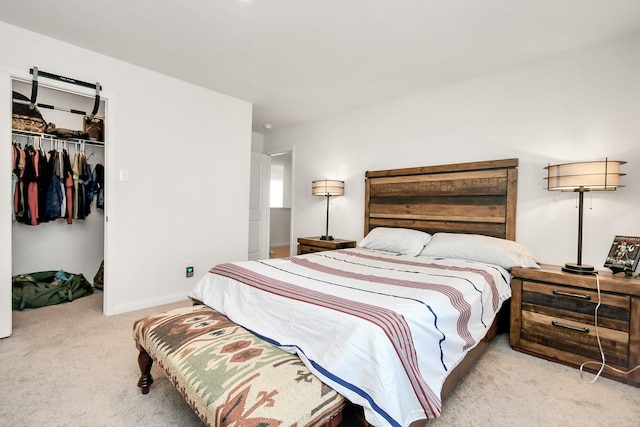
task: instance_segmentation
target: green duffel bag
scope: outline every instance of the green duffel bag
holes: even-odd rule
[[[94,278],[93,286],[97,289],[103,290],[104,288],[104,260],[103,260]]]
[[[22,310],[26,308],[34,308],[68,302],[73,300],[93,293],[93,287],[85,278],[82,274],[73,274],[60,271],[46,271],[34,273],[18,275],[12,278],[12,310]]]

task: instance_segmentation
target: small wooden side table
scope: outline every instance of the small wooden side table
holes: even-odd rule
[[[512,289],[510,335],[510,344],[516,350],[557,362],[576,367],[586,362],[596,362],[585,365],[585,371],[596,372],[600,367],[601,358],[598,337],[606,357],[607,365],[601,374],[606,377],[640,387],[640,369],[628,374],[622,373],[640,365],[640,279],[620,277],[604,271],[598,272],[599,286],[595,275],[582,275],[563,272],[560,266],[541,265],[541,269],[512,268]],[[598,306],[597,330],[595,312]]]
[[[353,248],[356,247],[356,241],[352,240],[339,239],[329,240],[321,240],[319,236],[313,237],[301,237],[297,239],[298,243],[298,248],[297,253],[298,255],[316,252],[349,248]]]

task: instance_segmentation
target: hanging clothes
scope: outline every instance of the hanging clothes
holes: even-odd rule
[[[39,169],[37,181],[38,183],[38,201],[39,223],[47,222],[51,219],[46,214],[46,199],[51,183],[51,178],[50,163],[46,153],[44,151],[40,145],[39,150]]]
[[[34,225],[38,225],[38,184],[37,180],[39,173],[39,163],[40,159],[39,152],[33,145],[29,145],[24,149],[25,159],[24,168],[20,177],[20,194],[18,200],[18,205],[15,211],[17,220],[27,224]]]
[[[95,190],[97,194],[96,207],[100,209],[104,209],[104,166],[99,162],[95,167]]]
[[[21,179],[23,175],[25,164],[25,155],[24,151],[20,145],[15,142],[12,146],[13,157],[12,174],[12,195],[13,199],[12,219],[16,219],[17,214],[21,217],[22,196],[21,185]]]
[[[93,188],[95,184],[93,177],[93,172],[91,166],[86,161],[86,157],[83,157],[80,170],[79,189],[80,196],[78,197],[79,203],[78,214],[78,218],[85,219],[91,212],[90,205],[93,200],[94,192]]]
[[[87,198],[87,193],[94,194],[91,188],[94,184],[90,174],[90,167],[87,163],[87,159],[84,152],[77,152],[74,158],[73,167],[74,191],[74,218],[85,219],[90,212],[90,204],[92,200]]]
[[[39,137],[23,136],[29,140],[24,149],[16,141],[12,145],[12,219],[32,226],[61,218],[66,219],[67,224],[72,224],[74,219],[86,219],[91,212],[91,203],[97,197],[97,208],[104,209],[104,193],[103,189],[104,169],[101,163],[94,169],[88,163],[84,151],[84,142],[71,142],[76,148],[72,158],[66,148],[67,142],[56,140],[51,142],[51,149],[47,154],[42,148]]]
[[[66,198],[65,215],[68,224],[73,224],[73,209],[74,187],[73,172],[71,163],[70,158],[66,150],[63,150],[64,173],[65,195]]]
[[[63,217],[63,213],[62,206],[65,205],[64,200],[64,185],[62,182],[63,173],[61,172],[62,168],[61,152],[52,149],[49,153],[49,158],[50,184],[46,195],[45,210],[45,216],[51,220]]]

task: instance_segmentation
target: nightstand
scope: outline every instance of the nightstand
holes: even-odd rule
[[[597,372],[600,368],[601,358],[594,321],[594,312],[599,300],[596,277],[592,275],[581,275],[562,272],[560,266],[542,265],[540,270],[520,268],[512,268],[512,291],[510,330],[510,344],[513,349],[553,361],[576,367],[587,361],[599,362],[585,365],[584,371]],[[598,331],[607,364],[626,372],[640,364],[640,279],[614,276],[609,272],[599,271],[601,306],[598,310]],[[640,369],[627,375],[605,367],[603,376],[640,387]]]
[[[356,241],[339,239],[329,240],[321,240],[319,236],[311,237],[298,238],[298,255],[309,253],[332,250],[350,248],[356,247]]]

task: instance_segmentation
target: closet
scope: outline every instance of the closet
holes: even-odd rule
[[[75,87],[74,83],[46,81],[42,78],[37,86],[37,104],[45,105],[36,107],[49,126],[44,132],[37,132],[12,129],[12,150],[18,147],[23,150],[40,150],[49,157],[67,154],[72,168],[77,160],[76,169],[86,179],[74,180],[73,202],[56,206],[63,209],[62,216],[57,218],[49,210],[44,214],[41,206],[27,206],[28,212],[27,217],[21,211],[17,218],[12,208],[12,246],[12,275],[52,270],[58,270],[83,275],[91,284],[104,258],[104,238],[105,222],[104,205],[109,201],[98,198],[104,196],[104,178],[105,138],[104,132],[106,101],[91,93],[90,89]],[[32,99],[33,80],[12,78],[12,88],[15,99],[16,93]],[[84,182],[88,178],[102,182],[101,187]],[[91,123],[100,123],[99,131],[94,133]],[[38,220],[31,215],[34,210],[38,210]],[[82,162],[82,158],[86,163],[86,170]],[[58,175],[65,173],[61,168]],[[64,213],[64,207],[70,208]]]

